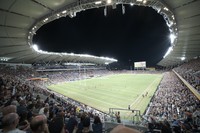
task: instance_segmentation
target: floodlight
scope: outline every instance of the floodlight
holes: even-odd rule
[[[131,3],[129,4],[132,6],[135,4]]]
[[[97,5],[102,3],[102,1],[96,1],[95,4]]]
[[[48,21],[48,18],[47,18],[43,20],[44,22]]]
[[[71,11],[69,15],[70,18],[72,18],[76,16],[76,12]]]
[[[65,10],[61,12],[63,13],[64,14],[68,11]]]
[[[184,59],[185,61],[185,57],[181,57],[182,62]]]
[[[174,15],[172,15],[172,18],[175,19]]]
[[[112,1],[111,0],[107,0],[107,4],[110,4]]]
[[[177,37],[173,34],[170,34],[170,39],[172,44],[176,38]]]
[[[145,0],[143,2],[143,4],[146,4],[147,1]]]
[[[169,55],[172,50],[173,52],[173,47],[171,47],[173,46],[169,47],[168,51],[166,53],[163,57],[164,58],[168,55]]]
[[[73,12],[73,16],[76,17],[76,12]]]
[[[35,43],[32,47],[35,51],[38,51],[38,47]]]
[[[164,7],[164,10],[168,11],[169,9],[166,7]]]

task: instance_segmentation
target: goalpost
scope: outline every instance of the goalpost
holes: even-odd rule
[[[119,122],[117,117],[121,117],[120,118],[121,123],[132,123],[137,124],[141,123],[141,114],[140,110],[127,109],[119,108],[109,108],[109,115],[111,116],[111,120],[112,122],[116,122],[120,123]]]

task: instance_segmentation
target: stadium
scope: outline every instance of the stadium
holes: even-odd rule
[[[165,133],[200,132],[200,24],[200,5],[200,0],[108,0],[51,0],[47,1],[43,0],[2,0],[0,3],[0,75],[0,105],[0,132],[27,133],[81,133],[85,132],[104,133],[134,133],[138,132],[151,133]],[[121,17],[127,16],[129,10],[145,10],[155,12],[162,19],[169,34],[170,45],[164,48],[165,52],[154,67],[148,66],[149,60],[138,59],[138,60],[128,58],[126,62],[128,67],[124,68],[119,68],[120,60],[111,55],[111,51],[105,54],[85,54],[85,49],[80,52],[53,51],[43,50],[40,45],[36,44],[40,30],[52,23],[66,18],[70,20],[76,20],[72,23],[77,23],[77,19],[79,14],[89,11],[100,10],[104,18],[111,18],[111,12],[117,12],[120,7]],[[98,39],[96,49],[102,49],[106,51],[106,47],[98,43]],[[123,46],[121,46],[118,51],[124,51]],[[95,13],[95,17],[93,21],[99,17]],[[111,29],[111,34],[115,32],[115,29]],[[149,17],[148,22],[155,18]],[[138,51],[133,54],[145,53]],[[78,41],[77,35],[73,41]],[[70,49],[69,43],[65,48]],[[84,28],[83,33],[88,33]],[[163,51],[156,46],[158,51]],[[154,27],[158,27],[155,22]],[[157,40],[161,37],[157,35]],[[70,40],[71,36],[68,38],[65,40]],[[129,36],[124,40],[129,40]],[[46,47],[51,47],[49,43]],[[90,49],[90,45],[85,47]],[[145,49],[153,50],[149,47]],[[102,38],[109,35],[105,34]],[[114,43],[114,49],[117,49]],[[59,47],[58,44],[53,47]]]

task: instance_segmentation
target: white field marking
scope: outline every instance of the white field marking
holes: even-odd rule
[[[90,99],[104,103],[108,105],[110,105],[121,108],[123,107],[116,105],[102,101],[103,100],[100,100],[90,97],[87,96],[79,93],[76,93],[72,91],[69,93],[75,93],[76,95],[80,95],[89,99]],[[64,91],[68,91],[66,90],[64,89]],[[61,88],[63,88],[62,86]],[[68,97],[68,96],[67,95],[67,97]],[[73,99],[73,98],[72,97],[72,99]]]
[[[147,92],[153,84],[158,78],[157,78],[146,88],[143,92],[142,94],[141,92],[141,94],[138,98],[135,99],[133,103],[131,103],[130,107],[132,107],[135,103],[139,101],[139,100],[142,96],[142,95],[144,92]]]
[[[103,77],[105,76],[101,77],[96,77],[92,79],[111,79],[107,76]]]
[[[131,107],[136,104],[137,101],[137,103],[140,102],[139,100],[142,96],[143,93],[141,93],[141,95],[129,106]],[[152,86],[152,84],[158,79],[156,78],[145,90],[144,92],[150,89],[150,86]],[[128,117],[129,117],[131,113],[127,113]]]

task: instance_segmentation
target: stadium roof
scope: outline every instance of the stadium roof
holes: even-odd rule
[[[198,0],[129,0],[112,0],[108,1],[104,0],[101,1],[97,0],[78,0],[80,1],[72,0],[26,0],[5,0],[0,2],[0,60],[9,62],[20,63],[25,63],[46,62],[50,61],[83,62],[88,62],[101,64],[110,63],[116,61],[116,60],[109,58],[104,58],[88,55],[79,55],[71,53],[49,53],[44,51],[38,50],[36,46],[32,44],[32,40],[33,36],[38,29],[43,25],[54,20],[67,15],[71,17],[75,16],[77,12],[83,11],[91,8],[95,8],[110,5],[114,7],[116,3],[117,4],[133,4],[138,5],[149,6],[155,9],[158,13],[162,14],[170,30],[172,41],[171,47],[169,49],[166,56],[157,64],[163,66],[168,66],[175,65],[181,63],[184,59],[188,60],[200,56],[200,1]]]

